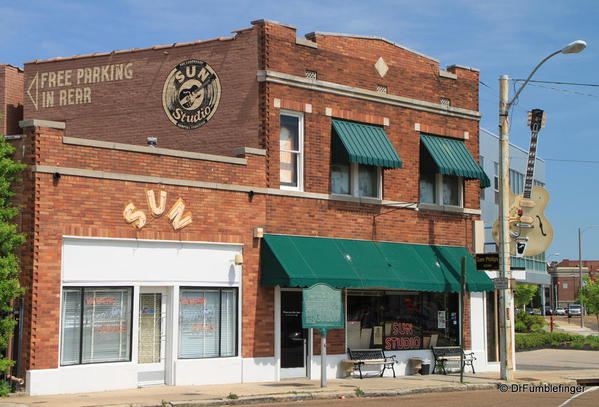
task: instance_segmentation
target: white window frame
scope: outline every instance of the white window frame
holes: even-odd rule
[[[279,116],[279,122],[282,115],[283,116],[290,116],[298,119],[298,150],[286,150],[280,149],[280,133],[279,136],[279,148],[280,152],[287,152],[297,154],[298,165],[297,172],[297,186],[289,186],[280,184],[280,189],[285,190],[304,191],[304,185],[303,178],[304,172],[304,162],[303,158],[304,148],[304,114],[300,112],[285,110],[281,110]],[[279,181],[280,179],[280,168],[279,170]],[[280,153],[279,155],[279,161],[280,159]]]
[[[497,162],[493,162],[494,166],[493,189],[496,193],[497,192],[499,191],[499,163]]]
[[[344,196],[349,196],[363,198],[382,199],[382,168],[378,166],[374,166],[377,170],[377,196],[365,196],[359,195],[359,166],[364,164],[353,162],[349,162],[350,168],[349,180],[350,184],[349,188],[350,190],[350,194],[333,193],[331,190],[331,195]]]
[[[449,205],[443,203],[443,177],[444,175],[440,173],[435,173],[436,190],[436,194],[437,200],[436,204],[442,206],[458,207],[461,208],[464,206],[464,181],[463,177],[459,176],[457,177],[458,181],[458,192],[459,200],[458,205]]]
[[[460,176],[457,177],[458,181],[458,187],[459,201],[458,205],[451,205],[443,203],[443,177],[444,175],[440,173],[435,173],[435,202],[421,202],[422,204],[429,205],[445,206],[447,207],[464,208],[464,178]]]

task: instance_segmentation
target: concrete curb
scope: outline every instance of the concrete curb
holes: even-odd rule
[[[157,404],[140,406],[129,404],[109,407],[163,407],[167,406],[178,407],[232,406],[237,405],[247,405],[264,403],[291,402],[345,398],[357,398],[356,394],[353,390],[352,392],[335,392],[285,394],[250,396],[243,396],[236,399],[205,400],[191,401],[175,401],[164,404]],[[493,383],[487,384],[477,384],[451,385],[436,387],[428,387],[403,390],[379,391],[364,391],[363,398],[388,397],[394,397],[413,394],[483,390],[492,390],[497,388],[497,384]]]

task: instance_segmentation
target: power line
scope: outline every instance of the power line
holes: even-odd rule
[[[543,158],[544,161],[550,161],[567,162],[582,163],[586,163],[599,164],[599,160],[583,160],[563,159],[559,159],[547,158]]]
[[[530,80],[529,83],[537,83],[556,84],[563,85],[580,86],[595,87],[599,87],[599,84],[578,83],[570,82],[547,81],[532,80]],[[515,82],[523,82],[526,80],[524,79],[509,79]]]
[[[547,86],[535,84],[530,84],[530,86],[543,88],[551,90],[559,91],[559,92],[577,95],[585,96],[590,97],[599,98],[599,96],[580,92],[563,89]]]

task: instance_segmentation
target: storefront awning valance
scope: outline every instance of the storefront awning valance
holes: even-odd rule
[[[332,126],[335,133],[341,142],[348,155],[349,161],[367,165],[371,165],[386,168],[402,168],[402,162],[396,151],[382,128],[378,126],[333,119]]]
[[[421,135],[421,142],[430,154],[438,169],[439,173],[443,174],[459,176],[469,179],[479,179],[481,188],[485,188],[490,186],[490,180],[478,163],[474,159],[466,147],[463,141],[459,140],[429,135]]]
[[[412,244],[283,235],[265,235],[261,246],[261,284],[265,286],[300,287],[307,287],[317,283],[325,283],[338,288],[378,288],[444,292],[459,292],[461,260],[464,255],[467,260],[467,291],[490,291],[494,289],[492,281],[488,278],[485,272],[475,270],[475,261],[463,247]]]

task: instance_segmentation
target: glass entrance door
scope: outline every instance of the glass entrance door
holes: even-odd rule
[[[302,328],[302,291],[281,291],[281,365],[280,378],[302,377],[306,377],[307,341],[307,330]]]
[[[138,383],[140,386],[164,384],[165,380],[166,316],[166,290],[160,289],[141,289],[139,296],[139,319],[138,342]]]

